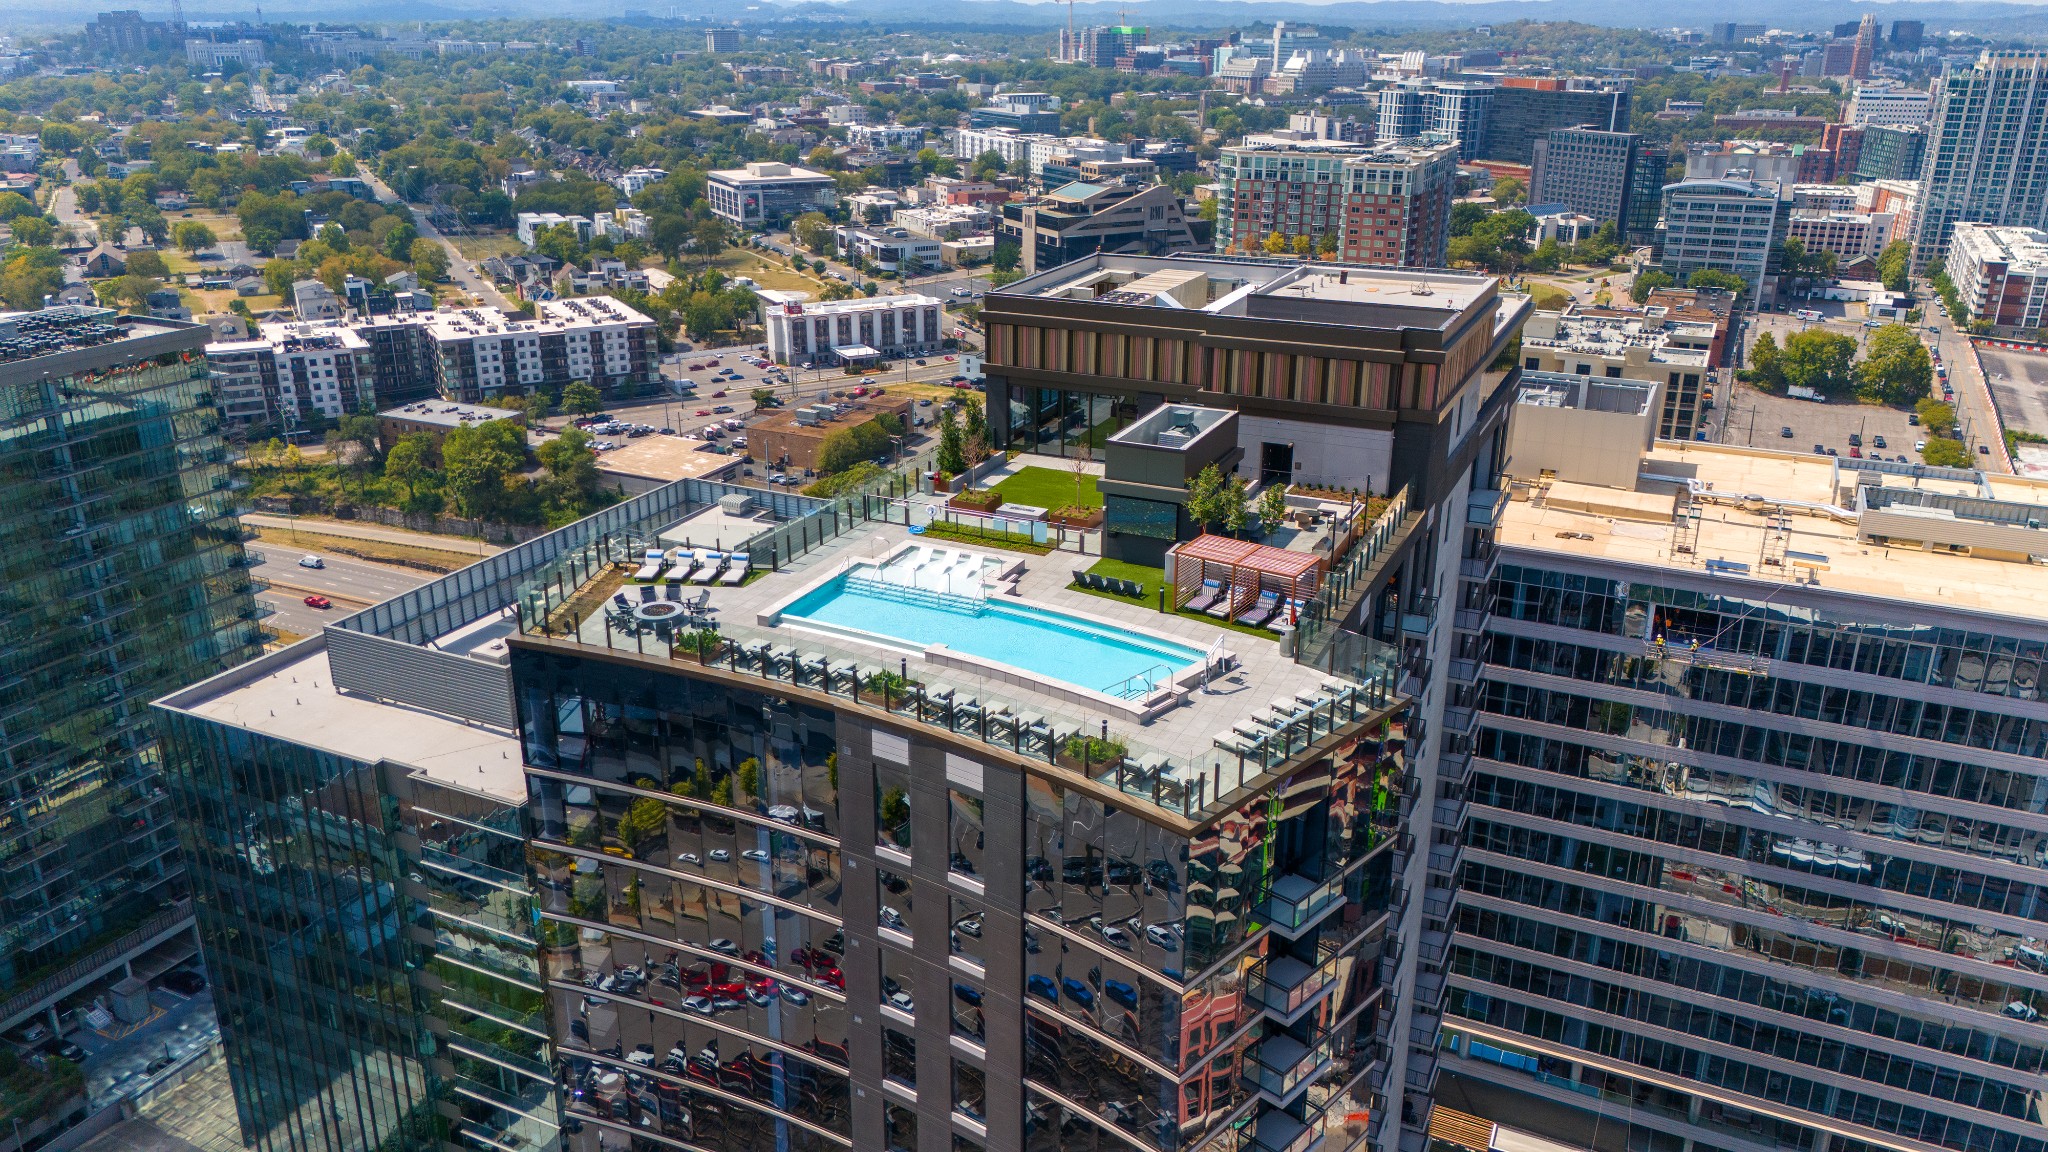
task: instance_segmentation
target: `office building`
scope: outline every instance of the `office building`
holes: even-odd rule
[[[1892,214],[1854,211],[1803,212],[1794,210],[1787,221],[1787,236],[1799,238],[1807,251],[1833,253],[1844,267],[1863,257],[1874,258],[1894,237],[1895,218]]]
[[[219,406],[227,424],[242,429],[268,429],[285,437],[308,427],[328,427],[342,415],[373,410],[378,401],[374,358],[368,341],[343,321],[272,322],[259,325],[254,339],[208,343],[205,348],[206,365],[216,378]]]
[[[1765,35],[1768,30],[1766,25],[1727,22],[1710,24],[1708,38],[1710,43],[1722,45],[1738,44]]]
[[[1989,322],[1995,334],[2032,337],[2048,323],[2048,234],[2037,228],[1995,227],[1960,222],[1952,235],[1945,269],[1971,319]]]
[[[1484,591],[1469,602],[1476,676],[1468,757],[1439,769],[1460,786],[1452,812],[1464,842],[1442,1007],[1438,1099],[1570,1147],[1888,1149],[2028,1148],[2041,1137],[2025,1103],[2037,1083],[2040,926],[2012,887],[2031,885],[2041,838],[2028,827],[2043,781],[2042,707],[2036,688],[2048,627],[2031,597],[2043,485],[2006,476],[1800,453],[1583,435],[1541,454],[1517,431],[1504,470],[1512,497],[1489,541]]]
[[[1873,126],[1865,127],[1854,174],[1858,181],[1892,180],[1918,180],[1923,165],[1927,135],[1926,127],[1917,125]]]
[[[970,109],[969,126],[975,128],[1009,128],[1021,133],[1058,134],[1061,130],[1061,106],[1059,98],[1050,94],[1033,92],[1010,92],[997,95],[986,104]]]
[[[1133,55],[1138,48],[1147,45],[1148,31],[1145,27],[1127,26],[1094,26],[1074,32],[1061,31],[1058,60],[1099,68],[1116,68],[1119,60]]]
[[[139,10],[99,12],[85,28],[87,47],[99,55],[130,57],[178,46],[183,40],[185,28],[171,23],[145,20]]]
[[[1734,179],[1710,180],[1687,179],[1664,188],[1664,230],[1660,266],[1682,284],[1695,270],[1713,269],[1739,275],[1749,287],[1744,306],[1759,308],[1775,300],[1779,252],[1789,224],[1790,204],[1778,184]]]
[[[1877,16],[1866,13],[1860,20],[1853,37],[1853,55],[1849,75],[1856,80],[1869,80],[1879,41]]]
[[[1764,141],[1734,140],[1718,142],[1691,142],[1686,145],[1685,178],[1689,180],[1740,179],[1788,184],[1801,183],[1827,183],[1828,165],[1817,158],[1818,150],[1806,146]]]
[[[820,302],[807,301],[795,296],[771,291],[762,293],[762,319],[769,358],[780,364],[831,365],[866,362],[885,356],[919,355],[940,348],[946,338],[939,299],[914,293]]]
[[[829,445],[843,431],[858,431],[871,424],[881,443],[908,430],[917,401],[906,394],[892,394],[835,402],[827,400],[774,412],[747,426],[746,454],[761,462],[765,469],[807,476],[820,468]]]
[[[1158,255],[1193,250],[1199,241],[1174,190],[1158,185],[1074,183],[1059,187],[1034,200],[1003,204],[995,225],[997,239],[1017,245],[1026,274],[1057,266],[1096,251]]]
[[[1949,68],[1937,83],[1915,226],[1913,265],[1917,268],[1945,257],[1949,237],[1957,223],[1964,221],[2004,226],[2048,227],[2048,133],[2041,130],[2048,121],[2048,55],[1985,51],[1972,66]]]
[[[1658,403],[1652,414],[1652,430],[1656,436],[1689,441],[1700,424],[1709,375],[1717,366],[1715,351],[1725,326],[1695,312],[1661,306],[1634,310],[1572,307],[1561,313],[1535,312],[1523,329],[1522,364],[1525,370],[1611,380],[1639,381],[1659,386]]]
[[[1862,147],[1868,128],[1861,125],[1834,123],[1824,126],[1819,152],[1825,153],[1825,177],[1830,180],[1848,180],[1859,167]]]
[[[847,143],[855,148],[879,152],[915,152],[925,144],[925,131],[923,127],[890,124],[878,125],[847,125]]]
[[[777,162],[752,162],[739,169],[715,170],[707,174],[706,197],[714,214],[746,229],[784,222],[807,211],[829,209],[836,198],[836,183],[829,174]]]
[[[213,40],[187,39],[183,46],[187,63],[206,70],[219,70],[229,64],[237,64],[246,69],[258,69],[267,63],[267,43],[260,39]]]
[[[1533,146],[1554,130],[1582,127],[1613,133],[1627,133],[1630,126],[1631,83],[1625,79],[1598,77],[1503,77],[1494,78],[1497,88],[1492,97],[1481,158],[1527,164],[1534,163]]]
[[[1893,51],[1916,52],[1921,48],[1925,33],[1924,22],[1919,20],[1894,20],[1891,26],[1889,43]]]
[[[731,53],[739,50],[741,42],[741,33],[737,28],[714,28],[705,31],[705,51],[716,54]]]
[[[4,445],[4,605],[0,605],[0,693],[8,751],[0,777],[0,1028],[13,1035],[30,1022],[56,1032],[55,1004],[125,973],[125,964],[191,930],[191,894],[160,772],[156,729],[146,710],[150,699],[252,657],[265,641],[236,513],[236,484],[204,355],[208,327],[76,305],[0,315],[0,384],[8,398]],[[21,1109],[59,1070],[22,1064],[10,1077],[9,1100],[26,1142],[45,1143],[73,1114],[62,1093],[52,1091],[46,1116]]]
[[[1653,204],[1661,194],[1665,153],[1635,134],[1582,127],[1553,129],[1534,142],[1529,197],[1533,204],[1561,204],[1601,222],[1614,222],[1618,229],[1642,214],[1639,206],[1647,198]],[[1645,178],[1653,187],[1639,187],[1638,178]]]
[[[1865,83],[1857,85],[1844,117],[1846,123],[1869,126],[1924,126],[1928,121],[1933,107],[1933,95],[1929,92],[1908,88],[1892,83]]]
[[[871,267],[882,272],[904,272],[910,275],[939,268],[942,262],[941,241],[898,227],[871,228],[843,225],[834,228],[834,242],[839,258],[858,267]]]
[[[1220,209],[1215,242],[1219,251],[1257,252],[1268,235],[1281,235],[1292,249],[1295,238],[1306,238],[1313,251],[1344,253],[1347,260],[1428,268],[1445,264],[1450,200],[1455,180],[1457,145],[1449,143],[1383,142],[1369,145],[1287,138],[1275,135],[1247,137],[1242,144],[1223,149],[1218,165]]]

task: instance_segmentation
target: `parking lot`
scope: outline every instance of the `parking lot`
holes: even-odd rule
[[[2037,355],[1991,348],[1981,348],[1979,358],[2003,424],[2010,429],[2048,435],[2048,356]]]
[[[1779,450],[1813,451],[1816,445],[1845,457],[1852,455],[1851,434],[1862,437],[1862,453],[1867,456],[1918,461],[1913,445],[1922,438],[1922,430],[1910,424],[1906,411],[1850,401],[1818,402],[1775,396],[1737,383],[1725,406],[1713,411],[1709,439],[1718,442]],[[1875,445],[1877,436],[1886,440],[1883,449]],[[1781,433],[1786,427],[1793,431],[1789,438]]]

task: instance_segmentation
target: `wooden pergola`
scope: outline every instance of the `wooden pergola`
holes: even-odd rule
[[[1233,618],[1248,609],[1263,591],[1273,591],[1285,601],[1303,602],[1312,597],[1320,586],[1326,559],[1314,553],[1283,549],[1222,535],[1208,534],[1174,545],[1167,554],[1174,559],[1175,609],[1186,606],[1210,580],[1217,581],[1229,590],[1227,618]]]

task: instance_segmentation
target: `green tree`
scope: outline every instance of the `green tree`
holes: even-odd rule
[[[404,435],[389,449],[384,462],[384,474],[386,478],[403,486],[409,498],[416,493],[421,482],[431,479],[433,472],[434,443],[431,436],[424,432],[412,432]]]
[[[854,426],[838,429],[830,433],[819,443],[816,468],[819,473],[828,474],[839,472],[859,462],[882,454],[888,448],[889,434],[877,423],[871,420]]]
[[[1929,398],[1924,398],[1917,402],[1915,410],[1921,424],[1931,436],[1945,435],[1954,427],[1956,420],[1955,410],[1951,405]]]
[[[190,254],[215,246],[217,238],[212,230],[206,225],[197,221],[181,221],[172,229],[172,237],[176,246]]]
[[[441,446],[443,471],[448,489],[462,514],[473,519],[485,517],[496,509],[504,498],[506,481],[525,461],[524,431],[511,421],[491,421],[457,428],[448,433]]]
[[[45,297],[61,291],[65,282],[63,256],[53,248],[47,247],[15,248],[0,267],[0,300],[13,309],[25,311],[41,308]]]
[[[662,801],[649,797],[635,798],[618,820],[618,838],[637,854],[645,842],[665,833],[668,825],[667,807]]]
[[[128,273],[159,279],[169,278],[168,266],[158,253],[146,250],[138,250],[128,254],[125,261]]]
[[[1907,240],[1892,241],[1881,251],[1876,259],[1876,269],[1881,283],[1889,290],[1902,292],[1910,289],[1910,263],[1911,245]]]
[[[1914,402],[1929,395],[1933,379],[1932,365],[1927,349],[1910,327],[1902,324],[1889,324],[1875,331],[1868,341],[1864,359],[1857,367],[1859,394],[1865,399],[1892,405],[1899,405]]]
[[[1275,231],[1266,235],[1260,245],[1264,252],[1270,255],[1282,255],[1288,250],[1288,240],[1281,232]]]
[[[602,398],[597,389],[586,381],[576,380],[564,387],[561,399],[561,407],[563,411],[579,416],[593,414],[602,408]]]
[[[949,476],[963,472],[966,467],[962,432],[954,411],[949,408],[942,414],[940,422],[940,439],[935,461],[937,470]]]
[[[1739,295],[1748,290],[1748,284],[1742,277],[1719,269],[1696,269],[1687,277],[1686,286],[1693,289],[1708,288],[1724,288]]]
[[[1756,339],[1750,347],[1751,382],[1763,390],[1782,393],[1785,385],[1781,351],[1773,333],[1764,330]]]
[[[1249,522],[1251,511],[1246,483],[1241,476],[1233,474],[1219,493],[1222,527],[1233,535],[1243,531]]]
[[[412,254],[412,246],[419,238],[417,230],[411,223],[400,222],[385,235],[383,242],[384,251],[391,259],[402,262],[409,262]]]
[[[1853,338],[1819,329],[1809,329],[1790,335],[1785,342],[1781,359],[1786,388],[1803,387],[1828,396],[1843,394],[1855,386],[1856,378],[1853,372],[1856,343]]]
[[[566,223],[544,227],[535,230],[532,248],[536,252],[566,264],[576,262],[582,256],[583,246],[576,225]]]
[[[48,247],[54,244],[57,228],[46,219],[39,216],[27,215],[15,218],[10,225],[14,241],[18,244],[33,247]]]
[[[1003,241],[995,244],[992,250],[991,264],[996,271],[1009,272],[1017,269],[1021,257],[1020,246],[1014,242]]]
[[[565,501],[580,504],[596,492],[600,482],[595,451],[591,447],[592,437],[581,429],[571,426],[535,449],[535,455],[546,470],[556,495]]]
[[[1923,462],[1932,466],[1959,468],[1971,468],[1973,464],[1969,451],[1960,440],[1943,437],[1934,437],[1929,439],[1921,453]]]
[[[1285,487],[1277,482],[1267,485],[1262,493],[1258,506],[1258,516],[1264,529],[1269,532],[1279,527],[1286,514]]]
[[[811,211],[798,216],[791,224],[790,236],[802,247],[816,253],[828,252],[833,244],[834,227],[832,221],[821,212]]]
[[[1516,177],[1508,176],[1495,180],[1492,189],[1492,196],[1496,203],[1505,206],[1521,205],[1527,202],[1527,183]]]
[[[23,216],[30,216],[38,214],[33,202],[20,194],[10,191],[0,191],[0,223],[8,222]]]
[[[970,174],[973,179],[979,181],[990,181],[1006,172],[1006,163],[1000,153],[993,150],[983,152],[974,159],[970,168]]]
[[[1633,302],[1640,304],[1647,300],[1651,292],[1659,288],[1674,287],[1677,283],[1674,277],[1660,270],[1650,270],[1637,275],[1632,282],[1630,293]]]
[[[1187,485],[1186,511],[1189,517],[1197,526],[1206,529],[1222,520],[1224,515],[1224,494],[1226,481],[1218,468],[1212,464],[1203,468]]]
[[[426,281],[440,281],[447,278],[449,271],[449,260],[444,247],[437,242],[422,238],[413,240],[407,248],[407,253],[417,275]]]

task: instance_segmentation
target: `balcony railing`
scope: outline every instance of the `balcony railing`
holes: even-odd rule
[[[1507,502],[1507,493],[1502,490],[1476,488],[1469,491],[1467,506],[1467,525],[1479,527],[1490,527],[1498,523],[1501,514]]]
[[[1247,985],[1247,996],[1254,1003],[1284,1023],[1292,1020],[1336,980],[1336,966],[1328,964],[1316,968],[1294,957],[1285,955],[1264,959],[1253,971]]]
[[[1278,877],[1271,883],[1260,911],[1261,917],[1275,929],[1291,939],[1297,937],[1325,913],[1343,902],[1343,891],[1341,876],[1318,882],[1290,872]]]
[[[1283,1107],[1292,1102],[1294,1094],[1320,1076],[1331,1066],[1336,1036],[1328,1036],[1311,1045],[1284,1033],[1266,1037],[1248,1050],[1240,1073],[1247,1085],[1265,1094],[1273,1104]]]
[[[1323,1143],[1322,1110],[1315,1108],[1304,1109],[1304,1117],[1298,1118],[1286,1111],[1267,1106],[1252,1120],[1244,1147],[1262,1152],[1313,1152]]]

